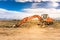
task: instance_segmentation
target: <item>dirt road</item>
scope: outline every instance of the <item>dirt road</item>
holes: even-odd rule
[[[51,27],[43,28],[39,28],[36,26],[37,27],[25,28],[0,28],[0,40],[60,40],[60,29],[55,29]]]

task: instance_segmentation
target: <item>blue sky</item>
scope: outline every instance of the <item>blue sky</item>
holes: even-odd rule
[[[6,9],[9,10],[20,11],[25,8],[31,8],[31,7],[34,2],[15,2],[14,0],[10,1],[12,0],[9,0],[5,1],[0,1],[0,8]],[[50,4],[48,3],[52,3],[48,1],[44,2],[43,1],[41,2],[37,2],[40,3],[36,6],[39,8],[50,8],[54,7],[50,5],[51,6],[47,6]],[[60,5],[54,8],[59,9],[60,9]],[[60,4],[60,2],[56,2],[59,4]]]
[[[59,14],[60,16],[60,1],[59,0],[55,1],[54,0],[50,1],[49,0],[45,0],[39,1],[41,0],[36,1],[32,0],[34,1],[30,0],[32,1],[27,0],[29,1],[23,0],[25,1],[19,0],[0,0],[0,18],[6,18],[15,19],[19,19],[23,18],[27,16],[36,15],[34,14],[40,15],[45,13],[49,14],[52,18],[60,18]],[[56,17],[54,17],[55,15]],[[48,10],[48,11],[47,12],[47,10]],[[57,15],[58,15],[59,16],[57,16]]]

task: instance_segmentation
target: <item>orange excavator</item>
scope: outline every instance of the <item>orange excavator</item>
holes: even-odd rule
[[[48,18],[48,14],[42,14],[41,16],[37,15],[35,15],[23,18],[16,26],[20,27],[18,26],[20,26],[27,21],[28,21],[34,18],[38,18],[38,19],[42,24],[49,25],[53,24],[53,19],[49,17]]]

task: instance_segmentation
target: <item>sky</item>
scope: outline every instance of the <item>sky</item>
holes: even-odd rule
[[[40,15],[41,17],[41,14],[49,14],[50,17],[55,19],[56,18],[60,19],[60,0],[0,0],[0,18],[13,19],[22,19],[22,18],[34,15]]]

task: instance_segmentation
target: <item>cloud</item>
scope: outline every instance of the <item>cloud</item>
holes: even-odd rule
[[[27,8],[29,9],[24,9],[25,12],[33,15],[37,15],[46,14],[50,14],[48,15],[52,18],[56,18],[60,17],[60,9],[48,8],[50,9],[43,8],[31,9]],[[58,16],[57,17],[57,15],[58,15]]]
[[[41,0],[14,0],[17,2],[28,2],[26,1],[33,2],[41,2]]]
[[[34,2],[36,3],[32,3],[32,4],[31,8],[35,8],[44,6],[45,7],[49,7],[47,8],[51,7],[55,8],[59,6],[59,3],[56,2],[60,0],[37,0],[39,2],[39,3]],[[27,2],[28,1],[33,2],[33,0],[15,0],[17,2]],[[47,3],[43,4],[45,3],[40,3],[42,1],[51,1],[49,2],[46,4]],[[36,0],[34,0],[35,2]]]
[[[51,1],[52,2],[48,3],[50,6],[54,7],[58,7],[59,5],[59,3]]]
[[[2,9],[2,8],[0,8],[0,18],[7,18],[7,19],[20,19],[23,18],[22,16],[24,16],[24,13],[23,12],[11,11],[10,10]],[[25,15],[26,15],[26,14]]]
[[[7,10],[5,9],[0,8],[0,18],[4,18],[11,19],[22,19],[22,18],[34,15],[40,15],[41,17],[41,14],[50,14],[48,15],[52,18],[60,18],[60,9],[48,8],[50,9],[43,8],[39,8],[33,9],[29,8],[25,9],[21,9],[23,10],[23,12],[19,11],[21,12]]]
[[[14,0],[17,2],[26,2],[28,0]]]
[[[39,6],[36,6],[40,3],[32,3],[31,9],[32,8],[37,8]]]
[[[60,2],[60,0],[50,0],[48,1],[56,2]]]
[[[47,1],[56,2],[60,2],[60,0],[41,0],[43,1]]]
[[[36,2],[47,1],[56,2],[60,2],[60,0],[14,0],[17,2],[28,2],[26,1],[33,2],[33,1]]]

